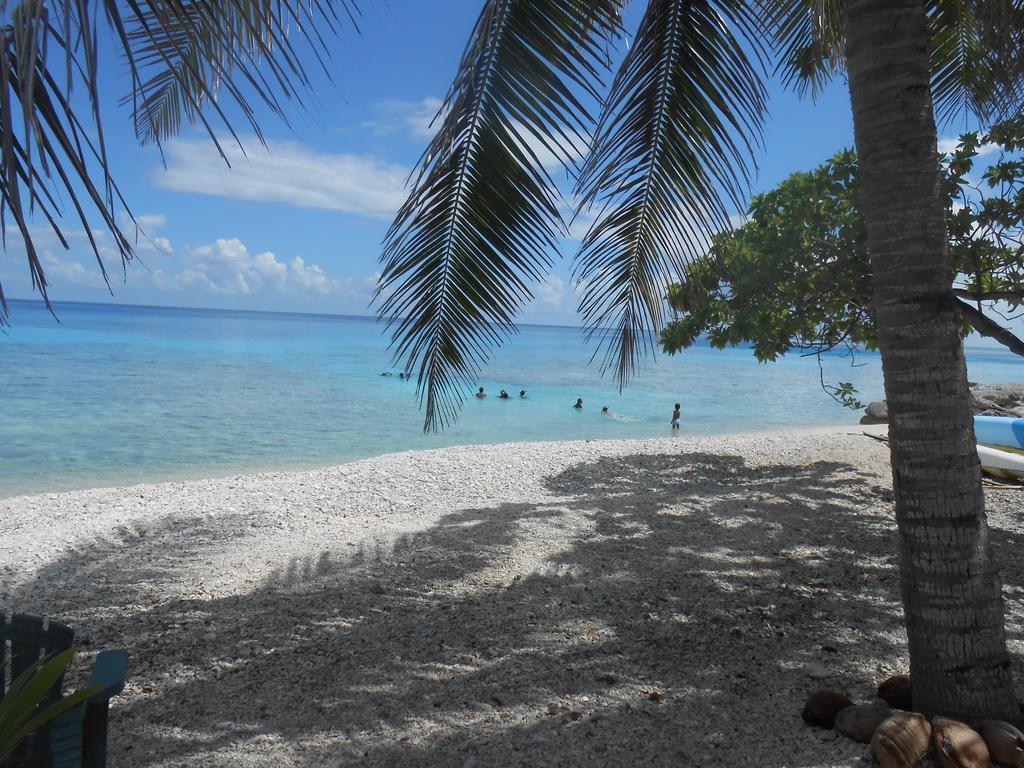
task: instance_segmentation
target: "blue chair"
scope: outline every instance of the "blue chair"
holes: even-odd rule
[[[101,686],[100,690],[86,701],[59,716],[27,738],[5,765],[27,768],[104,768],[106,761],[107,723],[109,699],[123,690],[128,660],[128,652],[121,650],[102,651],[95,661],[88,684]],[[0,613],[0,698],[6,693],[6,680],[14,678],[38,659],[66,650],[73,644],[74,632],[70,627],[35,616],[20,614],[9,616]],[[46,704],[60,699],[63,682],[60,678],[49,692]]]

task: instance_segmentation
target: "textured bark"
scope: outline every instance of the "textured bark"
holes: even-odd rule
[[[968,388],[941,197],[935,126],[929,87],[929,61],[924,0],[846,0],[846,55],[861,180],[861,202],[871,254],[876,317],[888,408],[903,601],[909,641],[915,708],[929,715],[940,713],[969,719],[978,716],[1013,718],[1018,715],[1005,640],[1001,583],[992,558],[968,395]]]

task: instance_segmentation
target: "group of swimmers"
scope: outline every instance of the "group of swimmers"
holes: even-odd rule
[[[582,410],[584,406],[582,398],[578,398],[576,402],[572,407],[578,410]],[[604,406],[601,410],[601,414],[605,416],[611,416],[608,406]]]
[[[673,430],[680,429],[681,409],[680,403],[675,403],[671,419],[671,426]],[[487,394],[484,387],[479,387],[478,391],[475,393],[475,397],[481,400],[486,398]],[[583,398],[578,398],[572,407],[577,410],[582,410],[584,406]],[[511,395],[504,389],[501,389],[498,395],[498,399],[511,399]],[[612,416],[607,405],[601,408],[601,414],[605,416]],[[523,400],[527,399],[527,394],[526,390],[519,390],[519,399]],[[411,378],[411,374],[399,372],[399,379],[407,379]],[[380,376],[392,376],[391,372],[384,372]]]
[[[483,387],[480,387],[475,395],[476,399],[483,399],[487,397],[487,395]],[[501,399],[511,399],[510,394],[505,389],[501,389],[498,398]],[[519,399],[527,399],[527,394],[525,390],[520,390],[519,395]]]
[[[681,407],[680,403],[675,403],[673,413],[671,419],[671,426],[673,430],[679,429],[681,416]],[[573,409],[582,410],[584,406],[582,398],[578,398],[576,402],[573,406]],[[603,406],[600,413],[605,416],[611,416],[608,406]]]
[[[681,407],[680,403],[675,403],[671,419],[671,428],[674,430],[679,429],[681,416]],[[584,406],[582,398],[578,398],[576,402],[573,406],[573,409],[582,410]],[[605,416],[611,416],[608,406],[603,406],[600,413]]]

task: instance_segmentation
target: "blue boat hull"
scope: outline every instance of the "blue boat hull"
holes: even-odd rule
[[[974,416],[974,422],[977,443],[996,446],[1006,446],[1011,448],[1024,449],[1024,418],[989,416]]]

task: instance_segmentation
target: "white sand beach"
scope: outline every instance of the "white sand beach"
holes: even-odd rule
[[[278,766],[864,766],[868,748],[803,725],[799,713],[806,695],[820,688],[844,689],[856,700],[869,700],[879,679],[906,669],[887,447],[861,434],[878,428],[850,427],[785,433],[673,439],[496,445],[396,454],[309,472],[277,473],[14,498],[0,501],[0,606],[60,618],[78,629],[84,661],[99,648],[124,647],[131,651],[130,683],[112,710],[109,765],[115,768]],[[1024,536],[1022,491],[986,489],[993,542],[1006,584],[1008,628],[1017,677],[1024,677]]]

